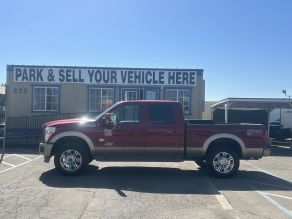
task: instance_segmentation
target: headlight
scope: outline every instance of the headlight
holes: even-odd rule
[[[55,133],[56,128],[54,127],[46,127],[45,130],[45,142],[47,142],[50,137],[53,133]]]

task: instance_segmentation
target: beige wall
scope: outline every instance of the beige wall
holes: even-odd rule
[[[215,104],[216,103],[218,102],[216,101],[206,101],[205,104],[205,110],[204,110],[202,115],[202,119],[206,120],[210,120],[212,119],[212,115],[211,106]]]
[[[32,89],[33,85],[55,85],[60,86],[60,113],[67,113],[88,112],[88,84],[75,84],[65,83],[67,84],[47,83],[42,84],[38,83],[20,82],[15,83],[13,79],[13,71],[7,71],[7,108],[8,116],[11,117],[26,116],[42,114],[42,115],[47,113],[40,113],[32,112]],[[202,75],[197,75],[197,82],[196,86],[192,87],[192,93],[191,97],[192,105],[191,107],[192,111],[192,116],[186,116],[186,118],[198,119],[202,119],[202,113],[205,107],[205,82]],[[119,101],[120,93],[120,87],[116,85],[116,101]],[[165,87],[160,87],[161,93],[161,99],[165,98],[164,97],[164,91]],[[184,86],[174,86],[176,87],[187,88]],[[17,91],[15,94],[15,88]],[[171,86],[167,86],[168,88]]]

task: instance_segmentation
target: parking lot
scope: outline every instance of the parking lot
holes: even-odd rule
[[[44,163],[36,148],[9,148],[0,167],[0,218],[287,218],[292,217],[292,150],[285,148],[273,148],[272,156],[264,158],[258,161],[241,161],[240,171],[234,177],[227,179],[220,179],[209,176],[207,172],[201,169],[193,162],[171,163],[151,163],[121,162],[114,163],[93,161],[83,175],[75,177],[60,176],[55,170],[52,161],[48,164]]]

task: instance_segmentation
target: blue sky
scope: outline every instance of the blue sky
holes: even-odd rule
[[[286,89],[292,96],[292,1],[277,0],[224,0],[220,1],[196,0],[124,0],[92,0],[82,1],[70,0],[66,1],[56,0],[45,1],[33,0],[20,1],[10,0],[1,0],[0,6],[0,83],[5,82],[6,64],[65,65],[89,66],[132,67],[187,68],[203,68],[206,82],[206,100],[218,100],[228,97],[283,97],[282,89]]]

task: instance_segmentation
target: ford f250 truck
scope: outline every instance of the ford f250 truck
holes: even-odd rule
[[[268,142],[266,129],[263,125],[253,124],[215,124],[211,121],[197,120],[185,120],[180,102],[171,101],[125,101],[117,103],[93,119],[72,119],[52,121],[43,125],[42,139],[39,148],[44,157],[44,162],[48,162],[53,155],[56,169],[65,175],[79,175],[93,159],[100,161],[165,161],[169,162],[176,161],[194,161],[203,168],[208,168],[210,172],[219,177],[228,177],[232,175],[239,169],[239,159],[258,159],[268,155],[270,151],[266,148]]]

